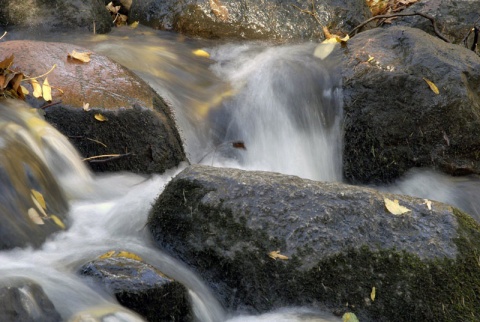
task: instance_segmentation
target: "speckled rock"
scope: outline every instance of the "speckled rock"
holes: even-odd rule
[[[480,246],[480,227],[473,219],[448,205],[432,202],[431,209],[420,199],[336,183],[317,182],[274,173],[256,172],[200,166],[191,166],[175,177],[158,198],[149,216],[148,226],[159,247],[185,262],[206,281],[230,309],[242,309],[260,312],[287,305],[328,306],[340,312],[349,309],[355,312],[361,321],[439,321],[462,320],[480,314],[474,295],[480,288],[480,267],[475,264]],[[384,198],[396,200],[410,211],[402,215],[394,215],[386,209]],[[372,286],[376,288],[377,296],[374,301],[370,297]]]

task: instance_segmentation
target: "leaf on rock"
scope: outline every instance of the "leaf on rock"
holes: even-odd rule
[[[369,57],[367,61],[368,62],[370,62],[374,60],[374,57],[369,55],[368,54]]]
[[[342,322],[359,322],[359,321],[355,314],[350,312],[346,312],[342,317]]]
[[[371,292],[370,297],[373,303],[374,300],[375,302],[376,292],[376,288],[374,287],[373,286]]]
[[[430,200],[426,199],[424,199],[424,203],[422,204],[425,204],[427,206],[428,210],[432,210],[432,202]]]
[[[89,111],[90,109],[89,103],[85,103],[84,101],[83,106],[83,110],[85,111]]]
[[[116,257],[120,257],[132,259],[139,261],[142,261],[142,258],[135,254],[130,252],[124,251],[120,251],[119,253],[114,256]]]
[[[65,230],[66,228],[65,224],[56,216],[55,215],[51,215],[49,218],[53,220],[55,224],[61,228],[61,229]]]
[[[411,211],[411,210],[403,206],[399,205],[399,201],[395,199],[393,201],[387,198],[384,198],[384,202],[386,207],[389,212],[395,215],[401,215]]]
[[[35,98],[39,98],[42,97],[42,88],[38,81],[35,79],[31,79],[30,82],[32,86],[33,90],[33,95]]]
[[[111,251],[110,251],[98,257],[100,259],[104,259],[112,257],[112,256],[117,252],[113,250]]]
[[[10,67],[13,62],[14,58],[14,55],[13,54],[11,55],[0,62],[0,69],[6,69]]]
[[[194,55],[199,57],[210,58],[210,54],[207,51],[200,49],[196,50],[194,50],[193,53]]]
[[[29,218],[36,224],[39,225],[43,225],[44,223],[44,222],[38,213],[34,208],[29,208],[27,213],[28,213]]]
[[[43,209],[45,210],[47,209],[46,204],[46,203],[43,196],[39,191],[32,189],[31,188],[31,192],[33,196],[38,202]]]
[[[111,13],[115,14],[119,13],[118,12],[121,8],[121,6],[115,6],[114,7],[113,2],[111,2],[106,5],[107,11],[108,9]]]
[[[43,96],[44,100],[47,101],[52,101],[51,88],[51,87],[48,81],[48,78],[45,78],[45,79],[42,86]]]
[[[21,84],[21,89],[24,95],[29,95],[30,92],[29,92],[27,88],[26,88],[22,85]]]
[[[139,21],[136,21],[132,23],[131,22],[130,26],[133,30],[134,29],[138,27],[139,23]]]
[[[278,250],[277,251],[273,251],[269,253],[268,254],[269,257],[275,260],[278,259],[282,260],[286,260],[290,259],[286,256],[279,253],[281,252]]]
[[[87,63],[90,62],[90,55],[93,53],[89,52],[78,52],[74,50],[72,52],[68,54],[68,57]]]
[[[97,121],[104,122],[108,120],[105,116],[99,113],[98,113],[94,115],[94,117]]]
[[[428,85],[433,92],[438,95],[439,94],[439,90],[437,86],[431,81],[428,79],[424,77],[423,78],[423,79]]]

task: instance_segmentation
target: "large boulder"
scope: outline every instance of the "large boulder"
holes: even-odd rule
[[[180,283],[167,277],[156,268],[144,262],[137,256],[133,254],[125,252],[116,252],[112,251],[94,260],[83,265],[80,269],[80,274],[91,277],[94,281],[102,285],[106,290],[114,295],[121,305],[134,311],[147,319],[147,321],[191,321],[191,315],[190,306],[187,289]]]
[[[407,27],[392,27],[387,29],[375,29],[360,33],[349,41],[346,49],[341,48],[332,54],[343,58],[343,79],[345,120],[344,175],[351,182],[389,182],[402,175],[411,167],[432,167],[453,175],[480,174],[480,156],[478,152],[480,145],[480,58],[473,52],[461,46],[449,44],[420,30]],[[440,90],[438,95],[429,87],[427,80],[432,82]]]
[[[5,27],[25,28],[32,33],[49,32],[59,31],[86,30],[99,33],[105,33],[110,31],[113,24],[110,15],[106,9],[102,0],[92,0],[88,1],[76,0],[29,0],[25,1],[7,0],[2,0],[0,6],[0,26]]]
[[[256,1],[213,0],[164,1],[160,0],[137,0],[132,3],[129,20],[134,21],[138,20],[142,23],[157,29],[172,30],[188,35],[209,38],[262,39],[275,39],[279,40],[300,39],[323,39],[322,26],[326,26],[335,32],[347,32],[364,20],[369,18],[371,14],[363,0],[337,0],[315,1],[314,9],[310,0],[294,1],[282,1],[278,0]],[[300,10],[310,11],[310,15]]]
[[[30,76],[42,75],[56,65],[54,69],[47,76],[52,89],[53,102],[50,107],[44,108],[46,113],[45,118],[72,141],[83,157],[90,158],[90,165],[94,171],[117,171],[122,170],[143,173],[163,172],[167,169],[174,167],[186,159],[181,140],[171,111],[162,98],[142,80],[127,69],[103,56],[92,53],[90,62],[85,63],[66,56],[74,50],[78,52],[91,52],[87,49],[71,44],[30,41],[10,41],[0,43],[0,57],[15,56],[12,68]],[[24,82],[25,87],[31,91],[26,100],[37,107],[48,105],[43,99],[33,99],[31,83]],[[90,110],[86,111],[84,107],[85,102],[89,104]],[[96,158],[102,155],[111,155],[107,158]]]
[[[243,308],[258,311],[265,311],[275,307],[327,305],[339,311],[352,310],[363,321],[464,321],[480,315],[480,309],[475,295],[480,289],[480,267],[477,262],[480,249],[480,225],[467,215],[447,205],[436,202],[428,203],[420,199],[337,183],[322,183],[274,173],[222,169],[197,165],[187,168],[171,181],[155,203],[149,216],[148,226],[159,247],[185,262],[209,284],[229,309]],[[400,215],[391,213],[386,207],[386,200],[399,200],[399,204],[410,210]]]

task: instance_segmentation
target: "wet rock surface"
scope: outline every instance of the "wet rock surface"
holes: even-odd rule
[[[300,10],[312,11],[312,1],[280,1],[276,0],[260,1],[207,0],[197,1],[171,1],[167,2],[159,0],[139,0],[132,2],[130,20],[134,21],[138,20],[142,23],[157,29],[177,31],[190,36],[196,36],[206,38],[263,39],[267,40],[312,39],[323,39],[322,26],[326,26],[332,30],[347,32],[371,15],[364,1],[360,0],[349,1],[341,0],[316,1],[315,5],[318,21],[310,14],[304,13]]]
[[[82,266],[80,273],[85,276],[91,276],[96,283],[100,283],[106,290],[114,295],[121,305],[136,312],[142,316],[148,321],[191,321],[190,305],[187,290],[183,285],[167,277],[152,266],[138,260],[124,257],[111,257],[109,258],[97,259]]]
[[[10,278],[12,279],[0,281],[0,321],[42,322],[59,322],[63,320],[48,297],[44,292],[41,286],[28,279],[20,278]]]
[[[430,210],[422,199],[384,193],[375,190],[334,183],[322,183],[279,174],[214,168],[202,166],[191,166],[175,177],[158,198],[149,216],[148,226],[160,248],[185,262],[205,280],[220,297],[227,308],[261,312],[277,307],[303,305],[311,306],[324,305],[340,311],[351,308],[364,321],[404,321],[447,320],[479,313],[473,297],[464,308],[457,310],[449,303],[453,293],[468,294],[479,286],[480,269],[476,266],[469,278],[473,286],[457,285],[458,276],[469,276],[475,253],[478,246],[473,240],[480,240],[480,230],[475,221],[466,215],[444,204],[433,202]],[[395,215],[386,210],[384,197],[397,200],[411,211],[402,215]],[[443,303],[453,310],[446,315],[438,303]],[[370,298],[372,287],[376,287],[378,296],[373,302]]]
[[[14,53],[15,59],[12,68],[31,76],[42,75],[56,65],[55,69],[47,76],[52,88],[53,105],[45,109],[45,118],[61,132],[68,137],[79,150],[82,156],[86,158],[104,155],[124,155],[107,162],[90,162],[91,168],[96,171],[131,171],[139,173],[161,173],[186,160],[181,139],[170,109],[161,97],[142,80],[127,69],[103,56],[92,53],[90,62],[85,63],[66,57],[74,50],[81,52],[89,52],[89,50],[75,45],[59,43],[31,41],[11,41],[0,43],[0,55],[5,58]],[[30,94],[26,100],[37,107],[49,104],[41,99],[36,99]],[[84,103],[89,103],[90,112],[83,109]],[[33,92],[30,84],[25,81],[25,87]],[[97,113],[107,118],[98,121]]]
[[[407,27],[393,27],[385,29],[376,29],[360,33],[349,41],[346,49],[340,49],[336,54],[344,57],[343,85],[346,120],[345,124],[344,177],[351,182],[386,183],[397,178],[413,167],[431,167],[453,175],[479,174],[480,170],[480,87],[480,58],[473,52],[461,46],[449,44],[420,30]],[[432,91],[425,79],[434,83],[440,91],[438,95]]]
[[[87,30],[93,32],[95,21],[95,31],[98,33],[105,33],[110,31],[113,24],[102,0],[92,0],[88,1],[76,0],[57,0],[25,1],[3,0],[0,6],[0,26],[7,27],[23,28],[33,33],[50,32],[62,32],[76,30]]]

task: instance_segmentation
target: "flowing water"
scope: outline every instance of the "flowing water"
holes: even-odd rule
[[[341,84],[332,63],[314,57],[315,44],[285,45],[254,43],[230,44],[188,40],[171,34],[140,29],[136,30],[118,30],[107,36],[79,36],[75,39],[55,36],[56,41],[74,42],[108,56],[133,70],[162,95],[173,108],[191,161],[219,166],[275,171],[317,180],[341,181],[342,121]],[[29,112],[11,104],[0,103],[0,141],[1,211],[24,212],[32,205],[21,196],[29,192],[33,181],[47,191],[59,191],[46,196],[61,208],[69,205],[68,217],[71,227],[66,231],[56,234],[39,249],[26,248],[0,252],[0,275],[3,279],[18,276],[31,278],[40,284],[65,320],[82,312],[91,316],[112,312],[116,321],[138,321],[140,317],[118,306],[112,296],[82,280],[76,273],[80,265],[110,250],[125,250],[138,254],[146,261],[187,286],[197,321],[337,321],[341,320],[328,313],[301,308],[289,308],[256,316],[237,315],[233,312],[225,312],[209,289],[201,280],[180,263],[159,251],[151,242],[144,227],[150,207],[167,182],[186,165],[148,178],[131,174],[91,175],[63,136]],[[476,192],[480,186],[475,178],[458,180],[426,170],[415,170],[396,185],[382,189],[448,202],[477,213]],[[191,54],[194,49],[203,49],[210,53],[210,59]],[[246,149],[234,149],[232,142],[244,142]],[[13,160],[22,160],[22,166],[16,168]]]

